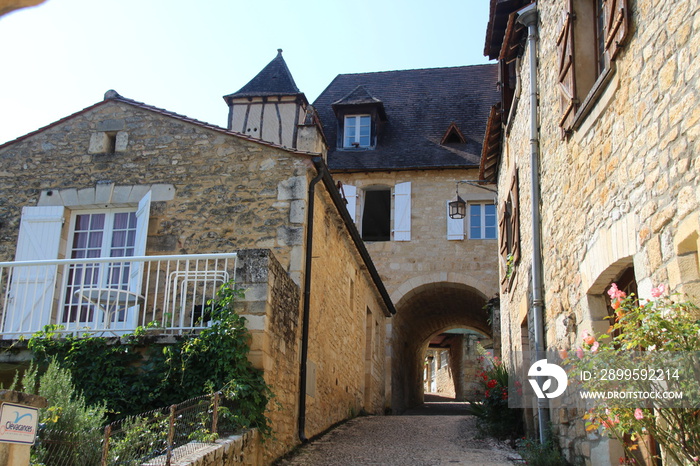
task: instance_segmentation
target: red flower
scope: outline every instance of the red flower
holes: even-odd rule
[[[489,390],[486,390],[485,392],[485,396],[487,399],[490,395],[490,394]]]
[[[497,385],[497,381],[492,379],[488,381],[487,386],[489,388],[493,388]]]

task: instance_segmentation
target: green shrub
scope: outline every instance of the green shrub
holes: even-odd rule
[[[32,365],[22,379],[22,390],[28,393],[40,395],[48,400],[49,406],[39,410],[39,444],[32,449],[32,464],[54,464],[69,465],[98,464],[101,457],[100,442],[106,417],[106,410],[103,403],[91,406],[87,404],[82,394],[77,391],[72,379],[70,370],[60,367],[56,360],[51,360],[45,373],[39,376],[36,365]]]
[[[271,433],[265,411],[272,392],[265,382],[261,371],[253,367],[248,358],[250,335],[245,326],[245,319],[234,312],[234,301],[244,293],[231,282],[221,287],[215,298],[207,303],[212,319],[211,326],[196,333],[182,335],[174,343],[161,348],[151,344],[144,358],[143,351],[147,337],[142,329],[115,342],[102,337],[77,338],[73,337],[61,338],[54,327],[48,327],[31,338],[29,346],[38,362],[43,364],[54,358],[61,367],[70,370],[74,383],[82,389],[88,404],[105,404],[112,420],[173,404],[218,390],[236,401],[236,407],[229,408],[228,418],[244,428],[257,427],[264,434]]]

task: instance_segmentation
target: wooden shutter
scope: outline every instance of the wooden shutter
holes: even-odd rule
[[[394,241],[410,241],[411,237],[411,182],[406,182],[397,184],[394,189]]]
[[[618,55],[627,36],[628,32],[628,19],[629,15],[626,0],[604,0],[603,4],[605,27],[605,50],[609,53],[610,60],[614,60]]]
[[[505,293],[509,287],[509,282],[512,276],[508,276],[508,255],[512,256],[511,263],[513,268],[519,262],[520,256],[519,208],[518,178],[517,169],[514,169],[510,179],[510,183],[506,200],[501,204],[498,214],[499,244],[499,260],[501,283],[502,289]]]
[[[574,20],[572,0],[567,0],[568,11],[563,12],[561,28],[557,39],[558,55],[558,78],[560,95],[561,111],[561,118],[559,124],[565,135],[572,129],[578,103],[576,90],[575,69],[574,44]]]
[[[518,172],[516,168],[512,175],[509,193],[511,204],[510,224],[511,236],[511,250],[510,252],[513,256],[513,262],[514,264],[518,262],[520,258],[520,243],[519,220],[519,203],[518,180]]]
[[[456,219],[450,218],[449,213],[450,210],[449,205],[450,201],[446,201],[446,207],[447,229],[447,240],[463,240],[465,237],[465,229],[464,225],[465,223],[464,219]]]
[[[7,308],[3,329],[4,332],[14,333],[13,338],[22,335],[28,336],[51,323],[51,313],[56,285],[57,265],[43,265],[41,266],[15,266],[11,277]],[[15,258],[15,262],[26,261],[58,259],[60,240],[64,219],[64,206],[27,206],[22,209],[22,214]]]
[[[357,188],[352,185],[343,184],[342,188],[344,196],[347,202],[346,207],[354,223],[356,223],[356,214],[357,192]]]

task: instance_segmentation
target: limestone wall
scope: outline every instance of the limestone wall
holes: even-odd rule
[[[546,341],[547,348],[571,348],[579,345],[582,330],[606,331],[604,289],[628,267],[633,267],[641,298],[649,297],[652,286],[665,282],[674,290],[696,296],[700,188],[697,159],[700,112],[696,104],[699,98],[700,7],[695,2],[646,2],[630,0],[631,33],[607,83],[569,137],[563,139],[558,125],[560,117],[556,42],[565,1],[539,1],[538,84],[540,99],[542,223]],[[500,166],[499,185],[504,192],[508,186],[507,172],[514,163],[520,171],[521,240],[522,252],[512,289],[501,297],[502,315],[503,351],[522,348],[522,337],[526,337],[530,287],[531,245],[529,163],[529,101],[523,91],[506,140]],[[618,459],[603,438],[586,438],[580,413],[575,410],[556,411],[555,424],[569,458],[585,458],[586,464],[605,464]],[[522,90],[528,89],[527,54],[520,70]]]
[[[313,249],[312,258],[309,343],[306,434],[308,438],[323,431],[335,423],[364,411],[377,414],[383,413],[385,402],[385,346],[386,308],[352,244],[346,229],[323,186],[319,183],[316,190]]]
[[[100,183],[109,183],[121,190],[155,184],[171,185],[174,192],[169,200],[152,202],[147,252],[158,254],[182,254],[231,251],[242,248],[271,248],[286,268],[298,277],[301,266],[298,262],[290,266],[294,251],[301,249],[306,189],[306,173],[309,168],[307,157],[294,154],[119,102],[109,101],[28,137],[0,148],[0,259],[13,260],[22,206],[37,204],[49,191],[93,189]],[[109,133],[122,134],[123,148],[118,144],[113,153],[97,153],[92,136]]]
[[[470,284],[489,297],[498,292],[498,273],[494,258],[497,252],[497,242],[493,240],[447,240],[447,216],[446,203],[455,197],[455,180],[478,179],[478,170],[438,170],[359,173],[335,173],[334,178],[345,184],[357,186],[358,195],[356,208],[358,224],[361,228],[363,202],[362,189],[375,186],[394,187],[397,183],[411,182],[411,241],[367,242],[367,247],[392,298],[404,293],[400,288],[411,280],[410,289],[435,280],[436,274],[451,274],[447,280]],[[462,183],[459,187],[460,196],[469,202],[494,202],[495,193]]]

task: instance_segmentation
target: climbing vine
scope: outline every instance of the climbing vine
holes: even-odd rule
[[[265,411],[272,392],[263,379],[262,372],[254,368],[248,359],[250,336],[245,326],[245,319],[234,311],[234,300],[243,296],[243,291],[235,289],[233,283],[226,283],[218,292],[216,298],[207,303],[212,319],[211,325],[199,332],[178,336],[174,343],[156,346],[154,337],[147,335],[147,330],[158,326],[153,324],[117,339],[93,336],[88,338],[62,337],[57,326],[48,326],[29,340],[28,345],[38,363],[44,367],[52,358],[62,367],[70,370],[75,384],[82,390],[87,403],[93,405],[104,404],[113,419],[176,403],[218,390],[224,391],[226,396],[238,400],[238,411],[233,415],[242,427],[257,427],[264,433],[270,433]]]

